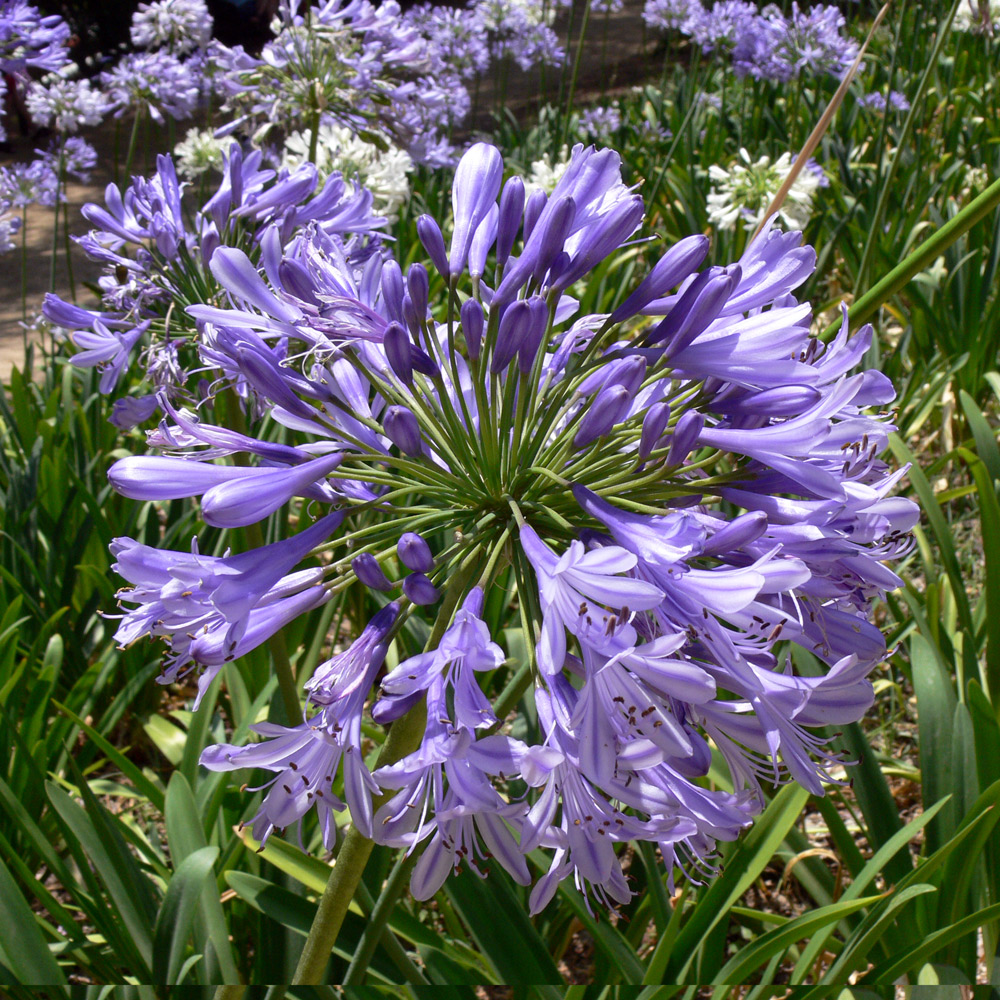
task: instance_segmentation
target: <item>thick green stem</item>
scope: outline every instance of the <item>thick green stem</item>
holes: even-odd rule
[[[320,983],[328,961],[374,845],[357,827],[351,826],[339,851],[293,977],[294,985]],[[378,758],[377,768],[393,763],[418,749],[426,726],[426,705],[422,701],[391,726]],[[429,650],[436,647],[448,626],[476,566],[476,559],[470,559],[457,573],[447,592],[425,648]],[[375,812],[394,793],[388,792],[374,800]]]
[[[416,855],[403,856],[398,860],[368,918],[357,947],[344,977],[342,986],[360,984],[379,941],[383,936],[390,915],[405,887]],[[426,980],[422,977],[416,982],[426,984]]]
[[[123,185],[128,183],[139,134],[140,125],[143,117],[142,109],[140,106],[136,111],[131,131],[124,170]]]
[[[922,243],[850,307],[848,317],[851,328],[855,329],[866,321],[892,296],[901,290],[916,275],[923,271],[954,242],[997,207],[1000,203],[1000,179],[998,179],[937,231],[934,235]],[[841,324],[835,321],[825,330],[824,339],[834,335]]]
[[[346,836],[337,857],[293,977],[293,984],[319,984],[374,845],[357,827],[352,826]],[[379,766],[394,762],[414,751],[419,745],[425,728],[426,718],[426,706],[421,703],[392,725],[378,760]]]

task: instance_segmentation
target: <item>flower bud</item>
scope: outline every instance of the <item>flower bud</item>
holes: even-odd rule
[[[429,281],[427,272],[423,265],[418,262],[411,265],[407,273],[407,289],[417,317],[425,317],[427,312],[429,293]]]
[[[426,310],[422,313],[418,312],[416,305],[408,292],[404,292],[401,303],[402,309],[403,323],[410,332],[415,342],[419,342],[422,328],[422,321],[426,315]]]
[[[399,323],[403,323],[403,315],[402,306],[404,291],[402,275],[398,262],[390,259],[384,263],[381,276],[381,286],[383,303],[389,318]]]
[[[645,376],[646,362],[644,358],[636,356],[611,360],[584,379],[576,390],[579,395],[584,396],[592,394],[607,385],[617,384],[625,386],[633,395],[637,392]]]
[[[507,308],[500,320],[490,368],[491,374],[500,374],[505,370],[521,346],[530,320],[531,310],[526,300],[517,300]]]
[[[692,448],[695,444],[704,426],[704,416],[699,412],[692,410],[688,410],[679,419],[675,427],[666,462],[668,466],[682,463],[687,457]]]
[[[763,534],[769,525],[767,515],[762,511],[754,511],[736,517],[723,528],[707,539],[702,552],[703,555],[712,556],[726,554],[753,542]]]
[[[428,544],[421,536],[413,532],[405,532],[397,542],[397,555],[401,562],[409,569],[417,572],[426,574],[433,568],[434,562],[432,553]]]
[[[474,277],[481,277],[485,270],[486,261],[490,250],[496,240],[498,220],[498,207],[494,204],[475,232],[469,253],[468,268],[470,275]]]
[[[523,241],[527,243],[548,200],[548,195],[542,189],[536,189],[527,199],[524,210]]]
[[[521,344],[518,350],[518,366],[521,373],[526,375],[530,372],[545,334],[548,320],[548,308],[545,300],[537,296],[527,300],[530,309],[529,318]]]
[[[471,298],[462,303],[460,314],[462,330],[464,334],[469,357],[475,359],[479,357],[481,347],[484,323],[484,317],[481,305]]]
[[[667,251],[654,266],[636,289],[612,314],[611,323],[618,323],[636,314],[654,300],[663,296],[695,270],[701,264],[708,252],[709,239],[702,235],[694,235],[681,240]]]
[[[413,369],[418,372],[432,378],[436,378],[440,373],[440,368],[432,358],[423,350],[411,344],[411,360]]]
[[[576,215],[576,201],[570,196],[561,196],[554,202],[550,201],[538,222],[537,229],[533,232],[530,246],[525,246],[525,251],[534,250],[535,256],[533,276],[539,283],[562,251]]]
[[[392,589],[392,585],[385,575],[376,559],[369,553],[363,553],[353,559],[351,565],[358,580],[366,587],[384,592]]]
[[[682,295],[666,318],[652,330],[648,338],[649,343],[665,342],[665,357],[675,356],[694,341],[720,314],[733,290],[739,284],[741,271],[737,264],[726,268],[714,267],[698,275]]]
[[[413,373],[412,348],[409,336],[402,326],[395,322],[390,322],[383,335],[383,347],[389,364],[393,371],[401,381],[408,385],[412,384]]]
[[[498,267],[502,270],[509,256],[521,224],[525,203],[524,181],[516,175],[509,178],[504,186],[500,199],[497,232],[496,251]]]
[[[643,419],[639,450],[639,459],[644,462],[656,448],[667,427],[671,412],[669,403],[661,401],[650,406]]]
[[[494,205],[500,190],[503,172],[503,163],[499,151],[490,144],[480,142],[472,145],[462,157],[456,169],[452,186],[452,196],[454,225],[449,257],[449,267],[452,274],[458,274],[464,270],[475,231]]]
[[[402,588],[405,595],[415,605],[427,605],[435,603],[440,597],[440,593],[427,576],[418,572],[409,575],[403,579]]]
[[[405,454],[417,456],[422,454],[422,441],[418,421],[412,412],[404,406],[393,405],[387,408],[383,418],[383,426],[386,436]]]
[[[442,233],[438,224],[432,216],[425,214],[419,217],[416,224],[416,232],[433,264],[446,280],[449,276],[448,260]]]
[[[593,400],[581,422],[574,438],[574,447],[579,448],[585,447],[598,438],[607,435],[611,430],[627,413],[632,397],[626,388],[620,385],[610,385],[601,390]]]
[[[795,416],[817,403],[822,397],[821,392],[814,387],[806,385],[784,385],[751,394],[733,402],[731,411],[743,414],[752,414],[756,416],[777,417]]]

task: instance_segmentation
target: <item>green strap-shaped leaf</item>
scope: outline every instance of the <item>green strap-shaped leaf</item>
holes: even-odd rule
[[[500,982],[512,985],[561,984],[563,980],[542,939],[528,917],[523,906],[500,875],[483,879],[467,871],[446,881],[444,891],[466,925],[480,950],[497,972]]]
[[[168,885],[154,928],[153,959],[153,980],[159,984],[175,984],[179,982],[179,974],[184,961],[184,955],[202,892],[209,882],[214,882],[213,865],[218,855],[218,847],[205,847],[189,855],[177,868]]]
[[[38,986],[47,985],[66,985],[65,977],[51,953],[33,914],[7,867],[0,860],[0,924],[4,928],[0,940],[0,952],[4,957],[4,964],[17,978],[22,985]]]
[[[731,908],[767,865],[802,811],[809,794],[803,787],[790,783],[780,790],[749,832],[729,854],[723,872],[697,900],[692,913],[676,937],[670,954],[662,953],[658,946],[651,958],[643,984],[648,985],[660,982],[683,983],[686,971],[701,944],[719,922],[727,917]]]
[[[973,931],[990,921],[1000,918],[1000,902],[979,910],[954,923],[928,935],[916,946],[871,970],[864,978],[864,982],[876,985],[889,984],[893,983],[902,975],[909,972],[915,973],[928,959],[952,942]]]
[[[750,974],[774,957],[782,954],[790,945],[811,935],[817,931],[832,927],[843,918],[880,900],[883,896],[873,896],[830,904],[791,920],[782,926],[769,931],[738,951],[735,957],[725,965],[714,979],[713,984],[742,984]]]
[[[857,898],[884,870],[888,861],[907,846],[946,804],[942,801],[936,803],[909,823],[881,846],[858,874],[842,895],[840,901],[844,902]],[[799,983],[816,960],[833,930],[832,926],[824,932],[816,934],[802,952],[791,977],[792,983]]]
[[[192,792],[182,773],[176,771],[171,777],[165,800],[165,820],[172,859],[176,865],[192,854],[208,846],[204,836],[201,820]],[[200,917],[196,922],[196,934],[200,936],[204,932],[211,942],[212,961],[206,953],[205,973],[220,973],[223,982],[236,984],[239,980],[226,921],[216,884],[211,882],[205,885],[200,902]],[[214,960],[218,960],[218,968],[214,968]]]
[[[871,950],[886,934],[887,929],[899,920],[900,912],[915,897],[934,892],[934,887],[924,883],[918,883],[896,891],[889,900],[887,906],[873,919],[864,921],[847,942],[844,949],[822,978],[822,982],[842,984],[851,971],[862,966]]]
[[[969,466],[977,487],[978,493],[983,550],[982,555],[985,568],[986,637],[985,664],[983,682],[996,711],[1000,716],[1000,508],[994,479],[984,461],[963,448],[958,451]],[[997,445],[993,442],[994,452]]]
[[[917,698],[921,772],[922,778],[922,796],[925,804],[933,803],[953,792],[952,777],[952,728],[957,700],[950,677],[945,671],[926,638],[920,635],[913,635],[909,644],[913,683]],[[950,803],[928,828],[928,844],[933,852],[955,831],[954,803]]]

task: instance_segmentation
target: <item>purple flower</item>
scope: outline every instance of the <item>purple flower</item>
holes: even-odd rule
[[[506,182],[497,151],[477,143],[458,166],[448,257],[441,220],[422,220],[419,237],[445,285],[402,247],[405,271],[383,245],[284,225],[313,192],[310,170],[273,177],[235,146],[196,233],[184,228],[170,171],[91,212],[102,233],[98,246],[142,270],[122,245],[155,242],[160,260],[182,260],[209,233],[212,300],[187,306],[198,362],[214,385],[234,388],[253,429],[237,431],[192,416],[161,391],[164,419],[148,440],[162,454],[125,458],[111,469],[115,487],[136,499],[202,496],[202,518],[222,527],[285,511],[300,519],[320,502],[348,525],[312,569],[294,569],[318,541],[295,534],[236,580],[198,558],[141,551],[119,638],[166,634],[172,643],[167,680],[200,663],[203,679],[293,618],[347,588],[375,603],[391,585],[381,565],[402,566],[405,625],[392,604],[306,682],[314,713],[301,727],[267,729],[265,744],[210,749],[205,762],[222,770],[255,763],[277,773],[254,822],[261,838],[317,807],[328,843],[342,793],[360,830],[382,843],[418,851],[411,888],[427,899],[460,864],[483,874],[489,854],[520,884],[531,881],[525,855],[541,849],[550,863],[530,894],[534,912],[544,907],[565,878],[608,905],[630,898],[618,845],[644,840],[696,880],[710,877],[717,843],[735,839],[764,805],[763,783],[793,780],[820,795],[842,761],[816,729],[860,719],[873,700],[869,671],[885,654],[884,638],[870,620],[873,599],[900,583],[886,562],[906,552],[917,508],[892,494],[901,476],[878,458],[888,439],[892,387],[880,372],[856,372],[873,334],[843,327],[828,344],[811,335],[811,308],[794,297],[817,263],[799,235],[767,226],[732,265],[703,267],[708,242],[698,235],[664,248],[646,274],[617,289],[612,262],[641,224],[641,200],[623,181],[617,153],[577,146],[551,196]],[[360,757],[365,702],[379,726],[426,706],[427,726],[417,749],[369,774]],[[759,57],[763,16],[731,1],[714,6],[703,44]],[[567,290],[595,270],[617,296],[604,315],[584,315]],[[53,303],[59,316],[104,324],[109,362],[128,322]],[[707,786],[713,761],[728,768],[731,791]],[[389,24],[370,10],[351,29],[386,32]],[[529,723],[507,730],[511,701],[521,697]],[[515,661],[494,640],[522,635]],[[240,246],[225,242],[247,224],[255,235]],[[802,676],[796,648],[819,667]],[[392,642],[395,666],[377,681]],[[373,817],[375,789],[390,793]]]

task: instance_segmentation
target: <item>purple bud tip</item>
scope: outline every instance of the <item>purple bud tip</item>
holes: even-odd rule
[[[607,386],[598,393],[584,417],[574,438],[574,447],[579,448],[585,447],[598,438],[608,434],[614,425],[620,421],[626,414],[632,398],[627,388],[618,384]]]
[[[384,263],[381,275],[381,285],[383,304],[390,319],[402,323],[403,319],[402,305],[404,290],[402,274],[398,263],[394,260],[389,260]]]
[[[524,341],[532,322],[532,310],[527,300],[517,300],[506,310],[500,320],[490,367],[491,374],[500,374],[506,369]]]
[[[386,328],[383,337],[383,347],[389,364],[395,374],[407,385],[412,384],[413,366],[413,351],[408,333],[401,325],[395,322],[390,322]]]
[[[523,238],[525,242],[529,239],[543,209],[547,203],[548,197],[544,190],[536,189],[527,199],[524,210],[524,221]]]
[[[422,442],[419,425],[413,413],[405,407],[395,405],[387,408],[383,420],[383,427],[387,436],[403,453],[416,456],[422,455]]]
[[[417,234],[435,268],[447,279],[450,274],[444,240],[439,225],[430,215],[424,214],[418,219],[416,225]]]
[[[669,403],[659,402],[652,405],[647,411],[643,419],[639,450],[639,457],[641,461],[645,461],[657,446],[668,425],[671,412]]]
[[[525,201],[524,185],[522,179],[515,175],[508,179],[504,187],[500,198],[496,250],[498,266],[501,270],[508,259],[521,223]]]
[[[473,299],[467,299],[461,306],[461,324],[465,339],[469,357],[476,360],[480,354],[484,323],[484,317],[481,305]]]
[[[357,578],[366,587],[384,592],[392,589],[392,585],[385,575],[377,561],[370,553],[364,553],[353,559],[351,565]]]
[[[440,598],[440,593],[427,576],[418,572],[410,575],[403,579],[402,589],[407,598],[416,605],[427,605],[435,603]]]
[[[401,562],[408,568],[422,574],[426,574],[433,568],[434,562],[432,553],[428,544],[421,536],[413,532],[406,532],[399,539],[397,545],[397,554]]]
[[[409,294],[414,306],[415,311],[418,316],[425,316],[427,312],[429,293],[429,281],[427,271],[421,263],[413,263],[407,271],[407,286]]]
[[[682,463],[687,457],[692,448],[695,444],[704,426],[704,416],[693,410],[689,410],[682,415],[676,424],[666,462],[668,466]]]

